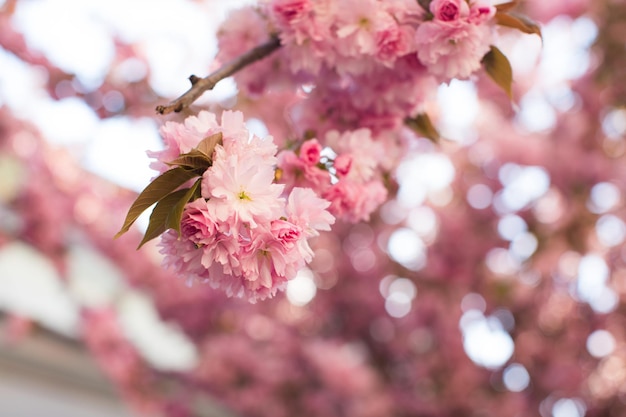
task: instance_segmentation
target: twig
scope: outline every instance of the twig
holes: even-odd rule
[[[179,112],[188,107],[206,91],[213,89],[218,82],[234,74],[245,67],[267,56],[280,47],[280,39],[274,35],[269,41],[254,48],[237,58],[221,67],[211,74],[204,78],[193,75],[189,77],[192,86],[189,90],[166,106],[160,105],[156,107],[156,112],[162,115],[174,112]]]

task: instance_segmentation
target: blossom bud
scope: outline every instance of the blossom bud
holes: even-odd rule
[[[348,154],[343,154],[336,157],[334,165],[337,175],[341,177],[348,175],[350,171],[352,164],[352,156]]]
[[[316,165],[319,161],[322,148],[319,142],[315,139],[311,139],[304,142],[301,147],[299,155],[300,159],[304,161],[309,165]]]

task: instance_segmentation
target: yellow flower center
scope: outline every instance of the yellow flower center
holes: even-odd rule
[[[253,200],[249,197],[243,189],[238,195],[238,198],[241,200],[246,200],[251,201]]]

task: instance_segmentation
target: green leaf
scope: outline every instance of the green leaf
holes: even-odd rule
[[[514,0],[506,3],[502,3],[495,6],[498,14],[500,12],[505,12],[514,8],[518,5],[519,1],[518,0]]]
[[[542,40],[542,35],[540,26],[536,23],[527,17],[519,14],[511,13],[497,12],[495,18],[496,16],[496,23],[499,25],[516,29],[528,34],[537,34]]]
[[[168,228],[170,213],[173,207],[185,197],[189,189],[182,189],[172,192],[158,202],[154,208],[150,216],[148,227],[144,236],[137,249],[141,248],[144,244],[165,232]]]
[[[150,217],[148,228],[141,242],[138,247],[138,249],[146,243],[169,229],[173,229],[180,233],[181,220],[185,205],[189,202],[201,197],[200,188],[202,178],[198,178],[192,187],[175,191],[159,201],[155,207]]]
[[[166,229],[169,228],[173,229],[180,233],[180,225],[183,212],[184,208],[187,203],[196,199],[197,192],[200,191],[200,187],[202,178],[198,178],[182,197],[179,201],[175,203],[171,209],[167,218]]]
[[[509,61],[503,53],[496,47],[492,45],[489,52],[482,58],[482,63],[487,73],[497,85],[499,85],[506,93],[512,100],[512,69]]]
[[[212,160],[212,156],[215,148],[218,144],[222,144],[222,140],[223,136],[222,131],[212,135],[205,138],[197,145],[195,149],[196,149],[204,154],[209,157],[210,160]]]
[[[403,121],[407,126],[420,135],[424,137],[429,139],[435,143],[438,143],[440,139],[440,135],[427,114],[425,113],[421,113],[416,116],[412,118],[407,118]]]
[[[198,170],[202,172],[209,168],[212,164],[211,158],[204,153],[197,149],[193,149],[189,152],[181,155],[175,159],[167,163],[168,165],[173,166],[175,165],[184,168],[191,170]]]
[[[169,229],[173,229],[180,233],[180,225],[185,205],[190,201],[193,201],[197,191],[201,183],[201,178],[199,178],[192,187],[175,191],[168,195],[157,203],[150,217],[148,227],[144,236],[137,249],[141,248],[144,244],[160,235]]]
[[[153,204],[163,199],[179,187],[189,180],[199,175],[192,171],[178,167],[166,171],[149,184],[139,195],[135,201],[131,206],[129,210],[123,225],[119,232],[115,235],[115,239],[128,231],[130,227],[143,212]]]
[[[199,198],[202,197],[201,190],[201,182],[202,178],[199,178],[199,179],[191,188],[195,190],[189,199],[189,201],[194,201]],[[194,188],[194,187],[196,184],[196,183],[199,184],[195,189]]]
[[[431,0],[418,0],[418,2],[428,13],[430,10],[430,3],[433,1]]]

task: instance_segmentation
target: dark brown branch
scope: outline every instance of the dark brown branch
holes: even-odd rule
[[[193,86],[181,96],[165,106],[160,105],[156,107],[156,112],[163,115],[173,112],[179,112],[188,107],[206,91],[213,89],[218,82],[234,74],[245,67],[267,56],[280,47],[280,40],[276,37],[272,37],[267,43],[257,46],[234,60],[224,65],[214,72],[206,77],[202,78],[192,75],[188,78]]]

